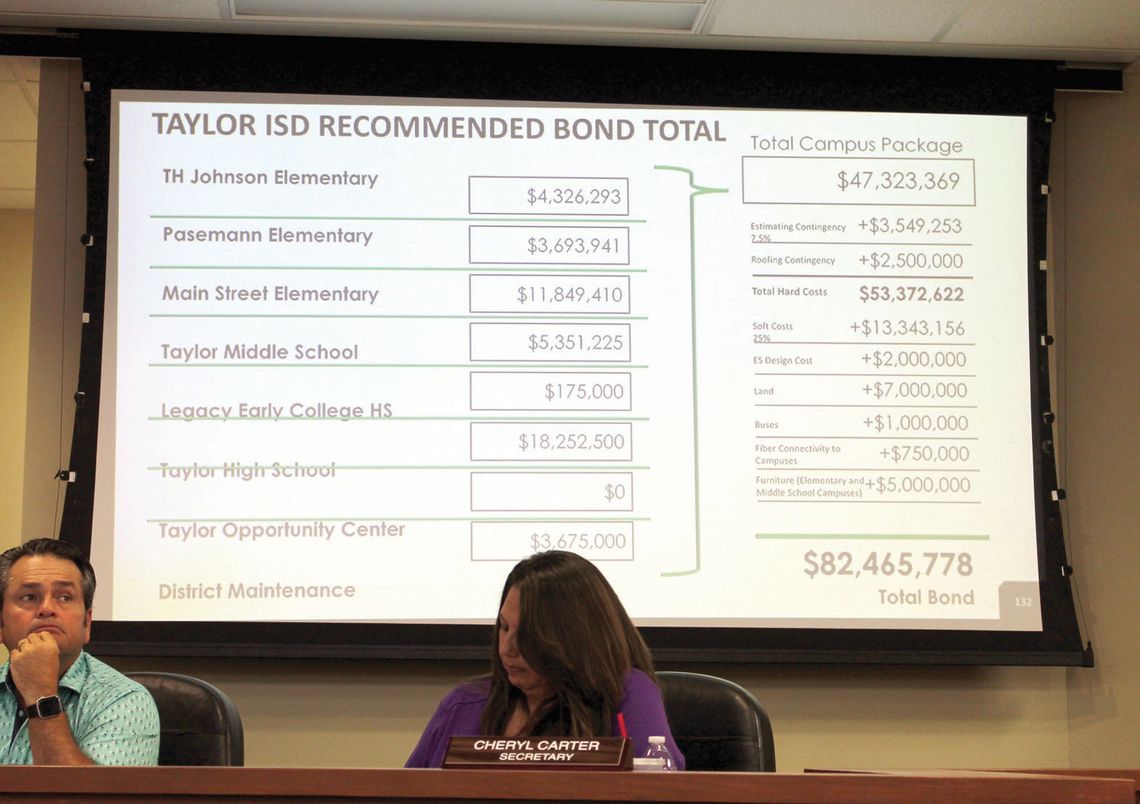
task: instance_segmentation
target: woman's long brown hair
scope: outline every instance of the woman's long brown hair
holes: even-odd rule
[[[610,736],[612,720],[621,703],[624,677],[632,667],[654,677],[652,658],[648,648],[607,580],[591,562],[571,552],[553,551],[537,554],[517,564],[506,579],[500,601],[500,608],[512,586],[519,590],[518,650],[533,670],[546,678],[554,695],[542,709],[531,713],[524,734],[577,737]],[[481,718],[484,734],[501,734],[523,693],[510,684],[498,652],[500,620],[497,616],[492,639],[491,692]]]

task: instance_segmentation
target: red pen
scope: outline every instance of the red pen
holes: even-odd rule
[[[628,735],[623,715],[620,711],[617,715],[617,720],[620,732],[623,738],[628,738]]]

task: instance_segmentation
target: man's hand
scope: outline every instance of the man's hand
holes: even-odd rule
[[[58,683],[60,672],[60,650],[55,638],[47,631],[32,632],[19,642],[10,655],[10,670],[12,681],[24,700],[25,705],[32,704],[41,697],[58,694]]]
[[[32,632],[19,642],[10,654],[10,675],[26,706],[36,702],[39,698],[58,694],[58,683],[60,672],[60,652],[58,644],[49,631]],[[48,720],[34,719],[28,721],[29,739],[34,765],[90,765],[94,763],[77,745],[71,732],[67,716],[62,715]]]

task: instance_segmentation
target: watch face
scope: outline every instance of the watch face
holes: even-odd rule
[[[62,703],[59,696],[48,696],[39,698],[32,707],[29,707],[29,716],[36,716],[42,718],[49,718],[57,716],[62,713]]]

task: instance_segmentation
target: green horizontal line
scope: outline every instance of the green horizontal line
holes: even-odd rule
[[[236,363],[149,363],[147,367],[201,368],[212,367],[235,368],[341,368],[345,369],[362,368],[462,368],[467,369],[504,368],[528,369],[535,368],[600,368],[645,369],[648,365],[633,365],[616,362],[593,363],[589,361],[568,361],[564,363],[547,364],[522,362],[516,363],[421,364],[340,364],[252,363],[248,364]]]
[[[545,267],[537,266],[514,267],[493,265],[463,267],[459,266],[211,266],[189,265],[150,265],[150,270],[207,270],[230,271],[242,270],[295,271],[426,271],[430,272],[445,271],[483,273],[489,272],[500,273],[516,273],[533,274],[546,272],[556,274],[579,273],[646,273],[649,269],[628,267],[617,265],[602,265],[596,268],[582,268],[568,267],[563,264],[544,264],[550,267]]]
[[[415,222],[437,222],[496,223],[500,224],[521,223],[537,224],[541,226],[565,223],[593,224],[593,228],[619,228],[626,224],[639,224],[646,223],[648,219],[634,219],[618,216],[572,218],[532,217],[469,217],[397,216],[355,216],[249,215],[195,215],[153,214],[149,217],[155,220],[261,220],[265,221],[286,220],[371,221]]]
[[[526,517],[506,517],[500,516],[480,518],[470,517],[405,517],[395,516],[373,517],[346,517],[337,518],[317,517],[306,518],[302,517],[242,518],[209,518],[147,519],[146,523],[199,522],[205,523],[212,522],[336,522],[349,520],[358,522],[381,521],[397,521],[401,522],[424,521],[515,522],[553,523],[562,522],[608,522],[612,521],[633,522],[651,521],[650,517],[615,516],[587,518],[577,517],[544,518]]]
[[[649,470],[650,466],[614,465],[595,466],[580,464],[559,464],[551,466],[534,465],[522,466],[523,460],[515,463],[497,463],[457,465],[384,465],[370,466],[336,465],[335,471],[416,470],[430,471],[437,470],[455,470],[476,471],[509,470],[517,472],[546,471],[547,470],[572,473],[598,470],[614,472]],[[169,464],[164,468],[168,471],[175,470],[210,470],[223,471],[225,467],[204,465],[188,466]],[[334,468],[328,464],[323,465],[302,465],[300,469],[325,469]],[[147,471],[162,471],[164,467],[158,466],[147,466]],[[271,464],[261,464],[260,468],[267,470],[271,468]],[[253,468],[248,463],[242,468]],[[233,479],[238,479],[236,473]]]
[[[211,416],[191,416],[192,421],[230,421],[253,422],[302,421],[449,421],[496,422],[511,423],[515,422],[564,423],[602,423],[636,421],[649,421],[649,416],[610,416],[589,418],[581,416],[567,417],[484,416],[419,416],[355,417],[328,416],[322,417],[297,417],[291,416],[269,417]],[[186,416],[149,416],[148,421],[188,422]]]
[[[820,539],[861,540],[934,540],[971,541],[988,541],[991,537],[987,534],[871,534],[837,533],[755,533],[755,539],[778,539],[797,540]]]
[[[153,313],[148,316],[154,318],[209,318],[230,319],[263,318],[296,319],[455,319],[477,321],[500,321],[504,323],[540,323],[544,320],[555,318],[561,322],[586,324],[609,321],[648,320],[648,316],[633,316],[616,313],[600,313],[595,317],[587,319],[580,313],[534,313],[528,314],[539,318],[522,317],[510,312],[496,314],[474,315],[353,314],[227,314]],[[501,320],[508,315],[512,317],[507,321]]]

